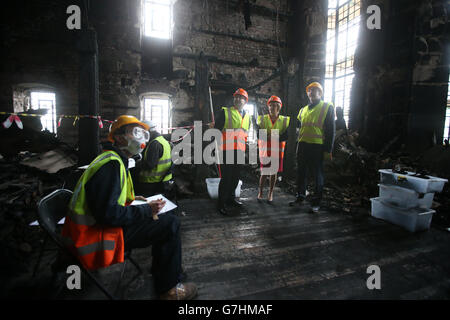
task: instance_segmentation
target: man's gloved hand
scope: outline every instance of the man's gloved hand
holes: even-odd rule
[[[332,153],[326,152],[324,152],[324,160],[328,161],[332,161]]]

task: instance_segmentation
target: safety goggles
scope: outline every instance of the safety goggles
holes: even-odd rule
[[[149,132],[144,129],[140,127],[134,127],[130,132],[135,139],[140,140],[145,140],[146,143],[147,141],[148,143],[150,136]]]

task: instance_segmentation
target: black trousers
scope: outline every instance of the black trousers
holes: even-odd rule
[[[223,207],[226,203],[232,201],[235,197],[235,190],[238,185],[240,177],[240,174],[242,166],[241,164],[222,164],[221,167],[221,173],[222,177],[219,184],[218,197],[219,199],[218,203],[219,207]]]
[[[242,168],[245,163],[245,152],[237,150],[229,150],[223,151],[220,155],[222,160],[221,169],[221,179],[219,184],[218,197],[218,206],[222,207],[228,202],[234,200],[235,196],[235,190],[239,182],[241,172]]]
[[[150,217],[143,222],[123,228],[124,234],[125,250],[136,248],[145,248],[152,245],[152,266],[151,270],[154,280],[155,289],[158,295],[166,292],[175,286],[181,280],[182,265],[180,229],[180,223],[179,218],[170,212],[158,215],[159,219],[155,221]]]
[[[323,169],[323,160],[324,154],[323,149],[323,145],[304,143],[300,142],[297,147],[297,197],[304,198],[306,197],[307,178],[309,173],[312,173],[315,180],[315,191],[313,201],[312,200],[313,205],[319,205],[322,199],[324,182]]]

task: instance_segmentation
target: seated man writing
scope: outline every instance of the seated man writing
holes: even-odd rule
[[[135,199],[132,179],[128,170],[128,158],[141,153],[149,139],[148,126],[132,116],[123,115],[117,118],[111,126],[108,139],[111,143],[105,146],[104,151],[91,163],[78,182],[71,199],[62,234],[66,242],[73,250],[85,267],[92,270],[123,262],[125,249],[152,247],[152,274],[154,278],[155,289],[161,299],[176,300],[193,299],[198,291],[193,283],[181,283],[181,254],[180,223],[177,216],[170,214],[156,215],[166,204],[159,200],[136,206],[128,206]]]

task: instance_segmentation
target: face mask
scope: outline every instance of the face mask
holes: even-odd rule
[[[136,155],[140,153],[145,149],[146,143],[149,139],[149,135],[148,131],[138,127],[134,127],[132,131],[131,137],[127,135],[126,134],[125,138],[128,142],[127,146],[120,148],[123,150],[125,150],[129,152],[132,156]]]

